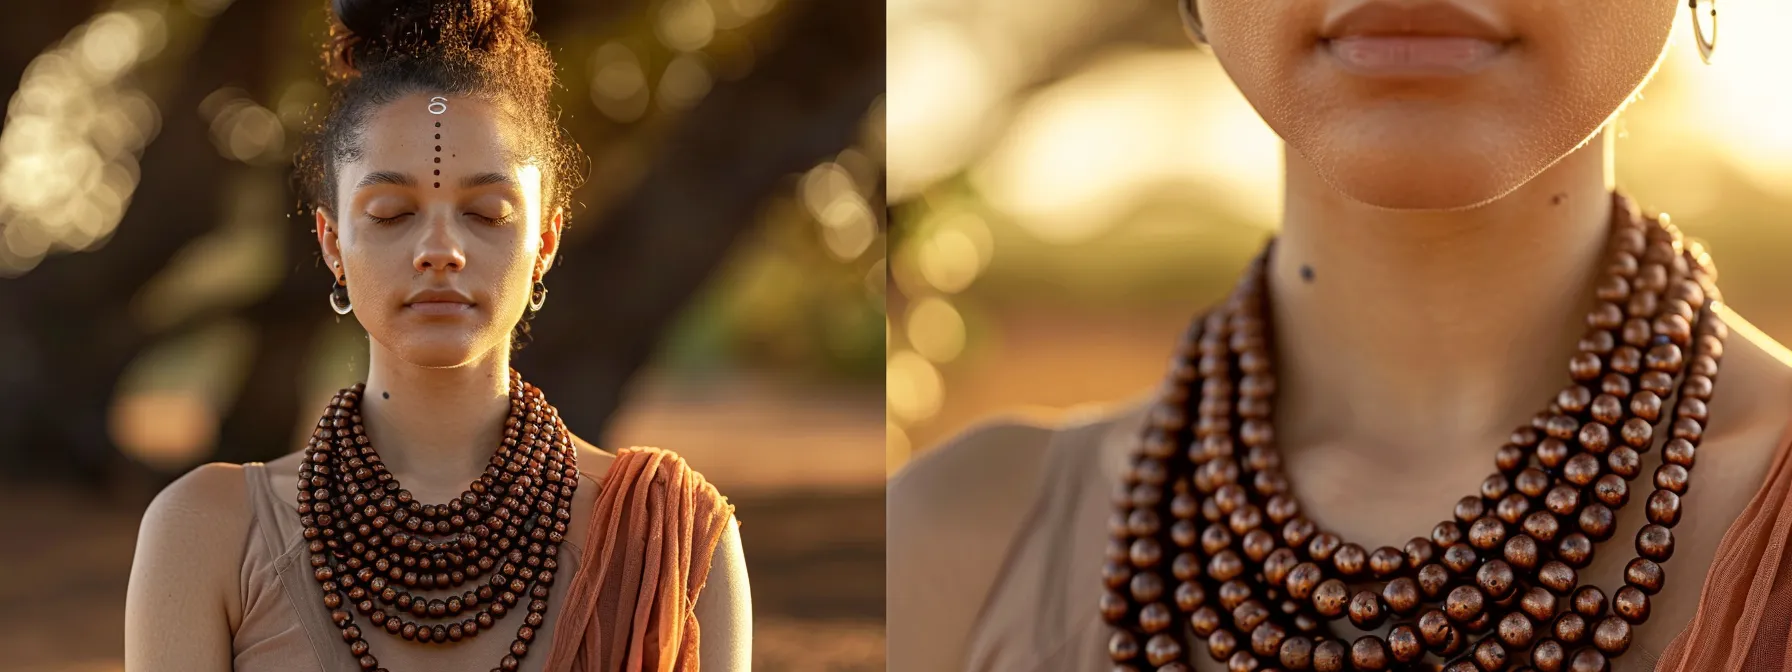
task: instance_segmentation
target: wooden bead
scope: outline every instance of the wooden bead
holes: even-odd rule
[[[1443,555],[1443,565],[1456,575],[1464,575],[1473,570],[1478,560],[1478,556],[1469,545],[1460,543],[1448,548]]]
[[[1570,601],[1571,605],[1575,612],[1588,619],[1595,619],[1603,615],[1607,604],[1606,598],[1602,591],[1596,587],[1591,585],[1582,586],[1575,591]]]
[[[1508,660],[1508,651],[1494,638],[1486,638],[1477,643],[1474,649],[1473,657],[1476,665],[1481,670],[1504,670]]]
[[[1565,535],[1557,542],[1556,555],[1561,561],[1577,569],[1584,568],[1592,561],[1593,545],[1589,537],[1580,532],[1573,532]]]
[[[1566,649],[1560,642],[1550,639],[1539,643],[1532,649],[1531,662],[1540,672],[1560,672],[1565,669],[1566,661]]]
[[[1245,651],[1239,651],[1232,654],[1227,663],[1228,672],[1255,672],[1259,669],[1260,663],[1255,656]]]
[[[1380,579],[1391,576],[1401,571],[1405,566],[1406,557],[1400,550],[1387,546],[1383,546],[1370,553],[1368,561],[1370,571],[1375,578]]]
[[[1404,555],[1407,568],[1415,570],[1430,562],[1435,554],[1435,547],[1429,539],[1414,537],[1405,544],[1402,550]]]
[[[1313,595],[1312,602],[1315,609],[1319,614],[1328,618],[1335,618],[1344,613],[1350,595],[1344,583],[1337,579],[1327,579],[1318,586]]]
[[[1548,511],[1537,511],[1527,515],[1520,527],[1524,534],[1534,538],[1537,542],[1546,544],[1554,542],[1560,531],[1560,525],[1558,519]]]
[[[1125,598],[1117,592],[1110,590],[1105,592],[1098,600],[1098,607],[1104,619],[1111,624],[1117,624],[1125,617],[1131,607]]]
[[[1110,636],[1107,649],[1111,659],[1116,662],[1127,662],[1139,656],[1140,649],[1136,639],[1130,632],[1123,630],[1115,630]]]
[[[1446,568],[1438,564],[1427,564],[1416,573],[1416,582],[1422,593],[1427,599],[1435,599],[1441,596],[1451,581],[1451,574]]]
[[[1337,640],[1326,640],[1315,645],[1313,653],[1313,669],[1317,672],[1340,672],[1346,668],[1349,658],[1349,654],[1343,643]]]
[[[1670,491],[1678,495],[1684,495],[1689,477],[1687,470],[1680,465],[1668,463],[1660,465],[1655,472],[1654,482],[1657,488]]]
[[[1431,541],[1435,547],[1446,548],[1460,542],[1462,535],[1461,529],[1454,521],[1444,521],[1434,527],[1431,536]]]
[[[1610,656],[1616,656],[1625,652],[1631,644],[1631,625],[1621,618],[1611,616],[1600,620],[1594,629],[1592,639],[1594,646],[1604,653]]]
[[[1251,632],[1251,649],[1256,655],[1272,658],[1276,657],[1288,635],[1283,627],[1272,622],[1267,622],[1259,625]]]
[[[1532,586],[1527,588],[1520,600],[1519,605],[1520,610],[1534,622],[1539,623],[1547,622],[1554,618],[1556,611],[1556,596],[1546,589],[1540,586]]]
[[[1451,591],[1446,599],[1445,611],[1452,621],[1459,623],[1465,623],[1472,620],[1481,615],[1485,607],[1485,596],[1477,587],[1469,585],[1461,585]]]
[[[1280,648],[1278,658],[1283,667],[1292,670],[1304,670],[1312,667],[1315,649],[1312,639],[1302,636],[1295,636],[1284,640]]]
[[[1237,637],[1229,630],[1219,630],[1208,637],[1207,642],[1210,656],[1217,661],[1222,661],[1227,659],[1238,650],[1238,644]]]
[[[1671,528],[1677,524],[1680,518],[1680,497],[1671,491],[1658,489],[1652,492],[1646,503],[1646,511],[1647,517],[1650,522],[1666,528]]]
[[[1569,672],[1609,672],[1609,665],[1604,655],[1594,649],[1583,649],[1575,653],[1569,664]]]
[[[1535,540],[1527,534],[1518,534],[1509,538],[1503,546],[1502,553],[1506,562],[1517,571],[1528,572],[1537,566],[1540,550]]]
[[[1348,615],[1351,622],[1363,630],[1373,630],[1379,627],[1386,617],[1386,613],[1383,609],[1380,597],[1374,592],[1366,590],[1360,590],[1352,596],[1348,605]]]
[[[1578,511],[1581,500],[1579,489],[1567,484],[1558,484],[1550,489],[1545,495],[1544,502],[1545,507],[1550,512],[1560,516],[1566,516],[1573,515]],[[1575,457],[1587,457],[1583,454]]]
[[[1154,666],[1159,666],[1167,664],[1181,657],[1183,652],[1181,644],[1174,638],[1166,634],[1156,634],[1146,643],[1145,652],[1147,661]]]
[[[1592,502],[1582,509],[1578,518],[1579,529],[1589,538],[1594,541],[1604,541],[1610,538],[1614,530],[1616,519],[1615,514],[1612,509],[1599,502]]]
[[[1221,609],[1229,611],[1234,609],[1251,597],[1252,591],[1250,587],[1242,581],[1236,580],[1230,580],[1222,583],[1218,591],[1219,605]]]
[[[1363,573],[1366,568],[1368,558],[1365,550],[1360,546],[1353,543],[1344,543],[1338,547],[1331,558],[1334,568],[1342,575],[1347,578],[1353,578]]]
[[[1648,618],[1650,610],[1649,596],[1635,585],[1627,585],[1618,589],[1613,598],[1613,611],[1616,615],[1633,624],[1641,624]]]
[[[1233,610],[1233,620],[1236,627],[1245,632],[1253,630],[1268,619],[1270,614],[1267,608],[1260,602],[1254,599],[1245,601]]]
[[[1206,590],[1199,582],[1190,580],[1180,583],[1174,593],[1173,598],[1178,609],[1184,613],[1191,613],[1206,603]]]
[[[1216,580],[1225,581],[1236,577],[1243,572],[1243,561],[1233,550],[1227,549],[1217,554],[1209,561],[1207,569],[1208,575]]]
[[[1565,596],[1572,590],[1577,580],[1577,575],[1575,570],[1560,561],[1552,560],[1544,563],[1538,570],[1538,583],[1552,592],[1559,596]]]
[[[1496,601],[1502,600],[1511,595],[1515,588],[1516,577],[1511,566],[1504,561],[1496,559],[1481,565],[1476,574],[1476,582],[1481,591],[1489,598]]]
[[[1463,523],[1471,523],[1485,515],[1486,511],[1485,504],[1481,498],[1476,496],[1467,496],[1459,500],[1454,510],[1454,514],[1457,520]]]
[[[1387,583],[1383,588],[1380,599],[1397,615],[1406,616],[1414,612],[1420,604],[1421,599],[1420,590],[1416,581],[1409,577],[1399,577]]]
[[[1191,629],[1200,637],[1211,637],[1218,629],[1220,625],[1220,613],[1210,605],[1204,605],[1197,608],[1190,614],[1189,621]]]
[[[1411,663],[1423,657],[1425,653],[1424,645],[1415,627],[1411,625],[1402,624],[1392,628],[1387,637],[1387,645],[1390,655],[1394,661],[1401,663]]]
[[[1315,561],[1324,562],[1329,561],[1334,554],[1342,544],[1338,536],[1328,532],[1320,532],[1307,544],[1308,556]]]
[[[1600,474],[1600,460],[1592,454],[1586,453],[1579,453],[1568,459],[1563,468],[1563,478],[1575,486],[1586,486],[1593,482]],[[1558,491],[1568,486],[1557,486]],[[1559,511],[1555,511],[1560,515],[1568,515]],[[1577,489],[1576,501],[1579,501]]]
[[[1301,600],[1306,600],[1314,594],[1315,590],[1324,579],[1323,572],[1317,565],[1311,562],[1303,562],[1295,567],[1287,576],[1286,587],[1291,597]]]
[[[1386,645],[1380,638],[1372,635],[1360,637],[1354,641],[1351,647],[1351,662],[1354,669],[1371,672],[1376,672],[1388,669],[1391,662],[1391,657]]]
[[[1264,579],[1273,585],[1285,585],[1286,578],[1300,562],[1298,558],[1292,550],[1284,547],[1273,549],[1263,560]]]
[[[1584,617],[1575,612],[1569,611],[1561,614],[1557,619],[1554,625],[1553,632],[1555,638],[1567,644],[1581,643],[1586,636],[1587,625]]]
[[[1646,558],[1635,558],[1625,568],[1625,580],[1628,585],[1636,587],[1647,594],[1655,594],[1660,590],[1664,582],[1664,574],[1662,568],[1655,562]]]
[[[1138,618],[1140,627],[1147,633],[1160,633],[1170,628],[1172,615],[1168,607],[1162,603],[1155,602],[1148,605],[1141,610]]]
[[[1499,501],[1495,508],[1495,516],[1501,521],[1509,525],[1518,525],[1531,510],[1531,500],[1521,493],[1514,492],[1507,495]]]
[[[1515,649],[1522,649],[1530,644],[1535,636],[1534,623],[1522,612],[1515,611],[1508,613],[1499,620],[1496,632],[1501,642]]]
[[[1460,636],[1443,611],[1432,609],[1423,613],[1417,621],[1418,633],[1429,649],[1438,650],[1445,648],[1452,642],[1458,640]]]
[[[1469,544],[1474,548],[1483,551],[1489,551],[1499,547],[1505,540],[1506,532],[1504,527],[1499,519],[1492,517],[1482,517],[1472,523],[1468,533]]]
[[[1656,562],[1664,562],[1671,557],[1674,549],[1674,541],[1671,531],[1660,525],[1651,523],[1644,526],[1638,533],[1636,539],[1636,549],[1640,556]]]

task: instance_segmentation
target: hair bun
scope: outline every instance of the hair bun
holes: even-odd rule
[[[456,49],[470,49],[500,54],[527,39],[533,18],[529,0],[330,0],[332,21],[330,42],[326,50],[326,71],[333,80],[351,78],[380,61],[407,56],[415,57]]]

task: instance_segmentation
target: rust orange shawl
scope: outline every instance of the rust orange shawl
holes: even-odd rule
[[[588,526],[587,549],[572,575],[544,669],[548,672],[681,672],[698,670],[699,627],[692,608],[709,572],[712,555],[734,510],[712,485],[674,453],[656,448],[623,449],[605,476]]]

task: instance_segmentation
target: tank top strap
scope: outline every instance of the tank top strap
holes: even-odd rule
[[[258,462],[250,462],[243,465],[252,517],[254,523],[253,527],[258,528],[268,558],[279,558],[283,552],[279,512],[280,500],[269,481],[264,463]]]

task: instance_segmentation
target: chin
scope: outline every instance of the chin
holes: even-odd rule
[[[446,334],[414,335],[399,340],[388,349],[400,359],[411,365],[423,368],[453,368],[471,364],[501,344],[474,337],[473,333],[468,332],[457,335]]]
[[[1511,193],[1548,167],[1549,158],[1517,156],[1508,148],[1501,148],[1481,139],[1462,139],[1458,141],[1426,142],[1418,134],[1399,137],[1374,137],[1325,149],[1308,158],[1320,177],[1333,188],[1348,198],[1377,207],[1402,210],[1456,210],[1477,207]]]

